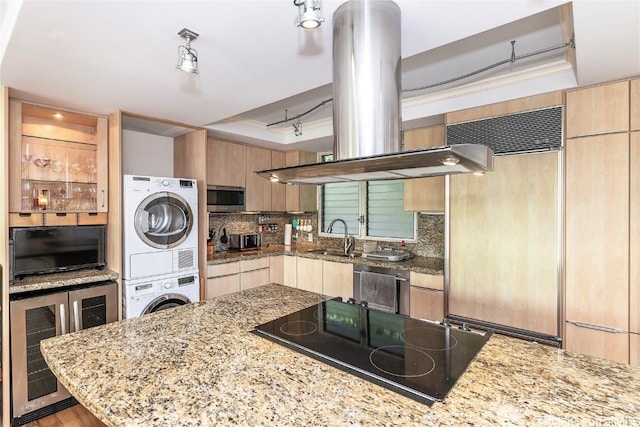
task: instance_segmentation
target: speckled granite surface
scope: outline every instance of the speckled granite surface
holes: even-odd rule
[[[495,335],[489,341],[443,403],[426,406],[250,333],[254,326],[313,304],[322,299],[319,295],[279,285],[267,285],[218,298],[43,341],[41,347],[52,370],[79,401],[109,426],[223,426],[230,425],[275,426],[464,425],[571,426],[640,425],[640,369],[582,355],[572,354],[550,347]]]
[[[15,294],[25,292],[58,288],[68,286],[84,284],[110,280],[115,280],[119,277],[117,273],[109,270],[88,269],[84,270],[50,274],[29,276],[17,281],[13,284],[9,286],[9,294]]]
[[[243,259],[249,259],[274,255],[286,255],[322,259],[346,263],[359,264],[364,264],[374,266],[379,266],[403,270],[410,270],[419,273],[438,275],[444,274],[444,260],[440,258],[416,256],[408,260],[397,262],[389,262],[357,257],[353,258],[338,256],[317,254],[309,252],[319,247],[311,244],[299,244],[288,247],[281,245],[274,245],[258,250],[242,252],[233,251],[218,253],[214,255],[213,259],[208,260],[208,264],[212,265],[237,261]]]

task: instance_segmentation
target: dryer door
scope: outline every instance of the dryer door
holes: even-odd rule
[[[168,249],[176,247],[186,240],[192,230],[194,214],[185,199],[177,194],[169,192],[159,192],[150,195],[141,202],[137,208],[135,214],[134,226],[137,234],[144,243],[156,249]]]
[[[143,315],[156,312],[161,310],[165,310],[187,304],[192,302],[185,296],[178,294],[167,294],[159,297],[150,302],[140,315]]]

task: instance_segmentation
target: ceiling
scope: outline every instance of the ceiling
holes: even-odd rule
[[[303,134],[296,135],[291,123],[268,126],[287,117],[294,117],[332,98],[332,14],[344,1],[323,0],[324,23],[317,30],[304,30],[294,25],[297,9],[290,0],[128,1],[24,1],[10,0],[0,2],[0,83],[11,88],[13,96],[26,100],[105,116],[120,109],[135,114],[125,115],[124,125],[127,129],[169,136],[179,135],[193,126],[208,127],[208,134],[273,148],[323,151],[331,149],[331,101],[300,119]],[[395,0],[402,12],[402,115],[405,129],[440,122],[444,112],[578,86],[582,86],[640,75],[640,1],[577,0],[573,2],[538,0],[487,1],[483,0]],[[200,34],[190,45],[198,51],[199,75],[190,75],[176,69],[177,47],[185,41],[176,34],[185,27]],[[565,48],[511,62],[468,78],[427,90],[407,91],[413,88],[439,83],[475,71],[512,57],[511,40],[515,40],[515,56],[565,44],[575,33],[575,48]],[[136,114],[162,119],[162,123],[136,118]]]

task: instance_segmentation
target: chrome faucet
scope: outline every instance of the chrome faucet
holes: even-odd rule
[[[344,226],[345,231],[344,240],[344,254],[348,256],[352,255],[355,245],[355,238],[349,234],[346,222],[340,218],[336,218],[330,222],[327,228],[327,233],[331,233],[333,226],[336,222],[341,222]]]

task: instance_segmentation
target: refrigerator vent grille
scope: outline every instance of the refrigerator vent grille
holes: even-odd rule
[[[554,107],[475,121],[456,124],[447,126],[447,145],[466,144],[480,144],[490,147],[496,155],[502,154],[558,150],[562,149],[562,131],[563,113],[562,106]]]

